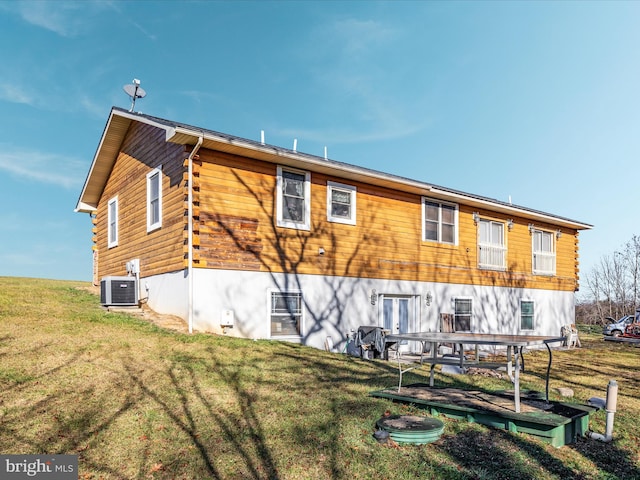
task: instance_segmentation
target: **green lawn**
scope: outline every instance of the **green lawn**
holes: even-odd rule
[[[582,349],[555,352],[551,385],[573,388],[576,402],[604,396],[609,379],[617,379],[620,391],[613,443],[584,439],[558,450],[526,436],[445,418],[445,433],[438,442],[421,446],[379,445],[372,436],[375,422],[385,413],[417,413],[418,409],[367,396],[369,392],[397,384],[397,371],[392,363],[362,360],[287,343],[243,340],[200,334],[190,336],[162,330],[144,321],[102,311],[96,296],[83,289],[85,283],[0,277],[0,454],[78,454],[81,479],[417,479],[640,479],[640,348],[606,342],[597,334],[581,335]],[[526,354],[527,373],[521,376],[523,389],[543,390],[547,351]],[[511,384],[498,379],[475,376],[451,376],[436,374],[437,384],[503,389]],[[601,411],[591,417],[592,430],[603,434],[605,414]],[[406,375],[406,383],[426,380],[426,370]]]

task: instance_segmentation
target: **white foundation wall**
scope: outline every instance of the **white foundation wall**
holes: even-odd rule
[[[159,313],[177,316],[187,321],[188,317],[188,281],[186,271],[180,271],[143,278],[140,281],[140,299],[146,302],[151,309]]]
[[[440,313],[454,313],[454,298],[460,297],[473,299],[471,330],[482,333],[496,333],[550,335],[559,336],[562,325],[575,322],[574,292],[564,292],[422,282],[377,280],[309,275],[291,275],[206,269],[194,269],[194,295],[193,328],[197,331],[204,331],[244,338],[284,340],[303,343],[317,348],[325,348],[328,338],[336,351],[342,351],[347,334],[363,325],[382,325],[382,301],[385,296],[405,296],[411,298],[414,321],[408,328],[412,331],[439,331]],[[270,330],[270,293],[273,289],[281,291],[303,292],[304,310],[300,337],[286,337],[272,336]],[[149,304],[156,311],[188,318],[187,304],[188,282],[184,272],[144,279],[150,285]],[[534,330],[520,330],[520,300],[532,300],[535,306]],[[234,326],[222,328],[221,323],[229,323],[231,318]],[[428,292],[431,298],[430,305],[426,305]]]

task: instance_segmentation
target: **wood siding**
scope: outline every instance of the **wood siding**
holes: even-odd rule
[[[140,260],[142,277],[183,269],[184,264],[183,233],[186,223],[184,212],[184,199],[183,160],[185,156],[183,146],[166,143],[164,130],[135,122],[131,126],[108,180],[98,206],[95,221],[96,225],[95,248],[98,252],[98,277],[126,274],[126,262],[136,258]],[[147,174],[158,167],[162,167],[162,227],[147,233]],[[107,202],[118,196],[118,245],[109,249],[107,241]]]
[[[532,275],[532,239],[528,219],[504,216],[459,204],[459,243],[454,245],[422,241],[422,222],[421,196],[387,189],[311,172],[311,227],[309,231],[277,227],[275,193],[277,165],[202,149],[194,168],[196,174],[194,199],[196,203],[194,264],[199,267],[388,279],[530,288],[571,291],[577,289],[578,271],[578,231],[563,229],[561,238],[556,241],[556,274],[551,276]],[[483,218],[490,218],[505,223],[505,243],[507,247],[507,267],[505,271],[478,269],[477,227],[471,216],[477,210]],[[327,184],[328,180],[357,187],[357,225],[347,225],[327,221]],[[555,225],[535,223],[535,229],[557,232]],[[509,217],[514,220],[514,227],[508,231],[506,224]]]
[[[422,196],[311,172],[311,227],[309,231],[276,227],[276,164],[201,148],[194,163],[194,267],[204,268],[404,280],[572,291],[578,287],[578,231],[564,228],[559,239],[554,236],[556,255],[556,275],[532,275],[532,239],[526,218],[510,217],[458,203],[458,245],[422,241]],[[177,271],[186,267],[187,158],[191,148],[165,142],[165,131],[152,126],[133,122],[109,177],[95,215],[94,239],[98,271],[96,277],[125,274],[126,261],[139,258],[142,277]],[[473,222],[473,212],[478,212],[482,218],[503,222],[508,265],[504,271],[478,269],[477,225]],[[327,184],[330,180],[357,188],[357,224],[351,225],[327,221]],[[147,233],[146,206],[146,174],[162,166],[162,228]],[[107,244],[107,202],[118,196],[118,246],[109,248]],[[555,225],[535,223],[535,228],[556,233]],[[509,230],[505,224],[512,218],[514,226]]]

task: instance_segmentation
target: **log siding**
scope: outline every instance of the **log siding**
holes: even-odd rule
[[[488,211],[478,211],[482,217],[505,223],[505,244],[507,248],[507,271],[496,271],[478,268],[477,226],[472,222],[474,209],[458,204],[458,245],[422,241],[422,197],[317,173],[311,172],[311,230],[307,231],[278,227],[275,221],[275,181],[277,165],[215,151],[200,150],[197,171],[199,216],[195,219],[198,226],[198,244],[197,267],[270,272],[403,280],[561,290],[572,291],[577,288],[577,231],[564,229],[562,237],[556,241],[556,274],[552,276],[532,274],[532,241],[526,218],[512,218],[514,225],[510,231],[506,226],[507,218]],[[331,181],[357,187],[357,225],[351,225],[329,222],[326,215],[327,185]],[[537,224],[536,228],[556,232],[555,226]]]
[[[458,204],[457,245],[422,240],[422,198],[430,196],[409,193],[311,171],[311,227],[309,231],[278,227],[276,220],[276,186],[277,164],[223,152],[202,148],[193,163],[194,237],[193,267],[200,268],[428,282],[573,291],[578,287],[578,230],[563,228],[561,238],[555,239],[556,275],[533,275],[532,270],[532,241],[528,220]],[[190,147],[166,142],[164,129],[132,121],[96,209],[94,239],[99,277],[124,274],[126,261],[140,258],[142,277],[178,271],[187,267],[187,155]],[[473,218],[474,211],[484,218],[505,223],[506,270],[478,269],[478,233]],[[327,182],[349,185],[357,189],[357,223],[353,225],[331,222],[327,218]],[[152,232],[146,232],[146,174],[157,167],[162,167],[162,227]],[[118,247],[109,248],[107,244],[107,203],[118,195]],[[556,232],[557,226],[537,223],[534,228]],[[511,219],[515,224],[508,230],[506,223]]]
[[[184,147],[166,143],[164,131],[155,127],[133,122],[112,170],[97,208],[95,246],[98,252],[98,277],[126,274],[126,262],[135,258],[139,258],[144,277],[176,270],[183,268],[183,246],[181,240],[186,220],[183,208],[183,167]],[[146,175],[153,170],[162,167],[162,224],[160,228],[147,233],[147,188]],[[119,212],[118,218],[119,230],[118,247],[107,248],[107,202],[116,195],[118,196]]]

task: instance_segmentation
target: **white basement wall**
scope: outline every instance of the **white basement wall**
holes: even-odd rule
[[[361,325],[382,325],[382,298],[392,296],[409,297],[414,320],[409,326],[410,331],[439,331],[439,313],[454,313],[453,298],[458,297],[473,298],[472,330],[481,333],[560,335],[561,326],[575,321],[574,292],[566,292],[405,281],[394,281],[311,275],[291,275],[206,269],[194,269],[194,301],[193,324],[194,330],[252,339],[271,339],[297,342],[323,349],[329,336],[337,351],[341,351],[347,336]],[[141,298],[148,287],[148,305],[159,313],[176,315],[188,320],[188,284],[185,271],[141,279]],[[274,288],[283,291],[302,291],[304,307],[301,337],[284,337],[272,336],[270,330],[270,293]],[[534,331],[520,331],[520,299],[535,301]],[[233,318],[233,327],[224,328],[220,326]],[[431,305],[426,305],[427,291],[432,295]],[[371,300],[373,288],[376,292],[374,306]]]

